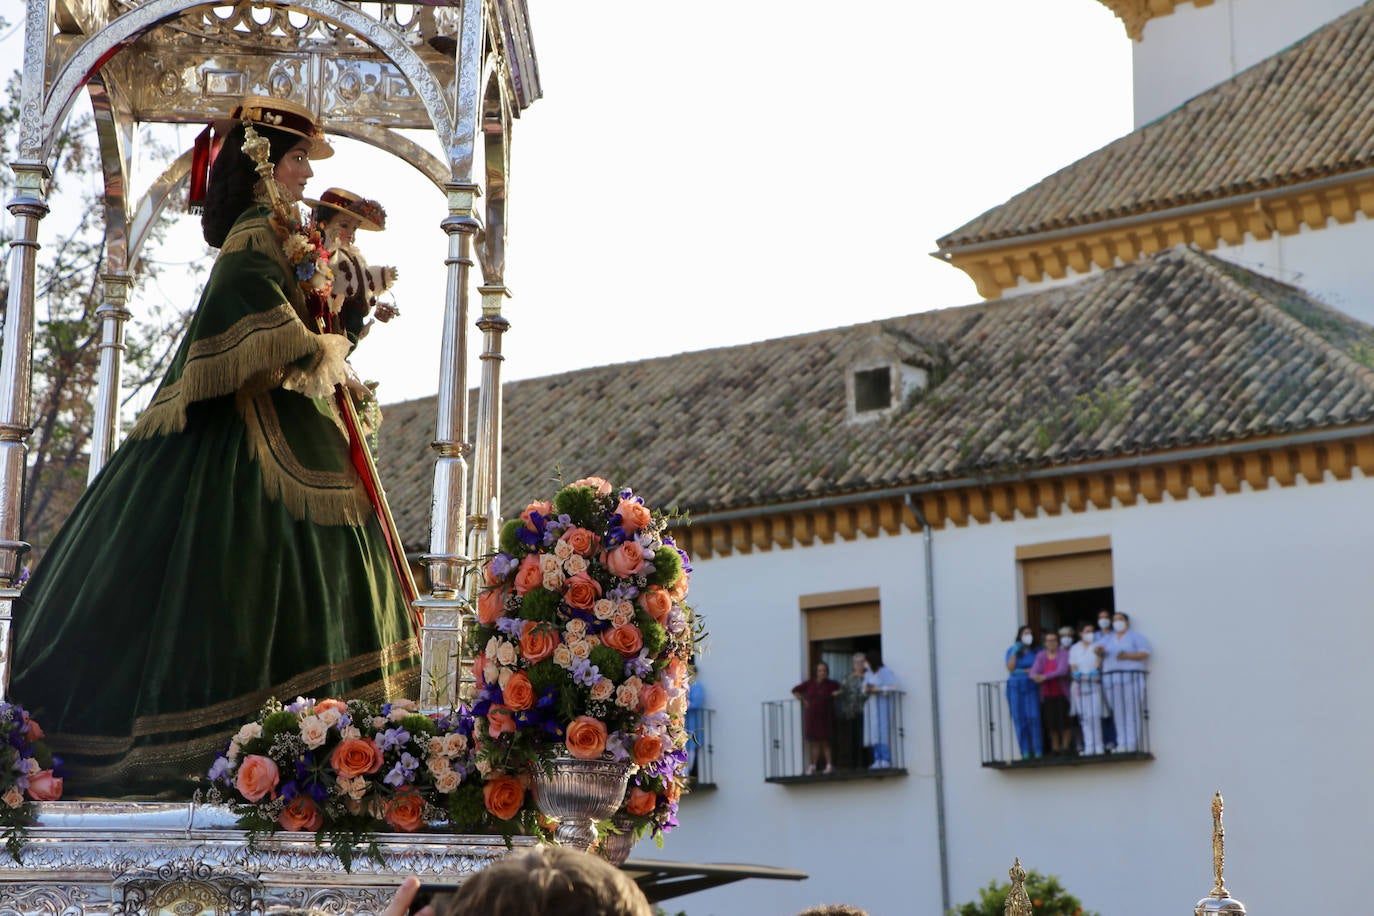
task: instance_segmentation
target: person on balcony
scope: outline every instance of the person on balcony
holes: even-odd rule
[[[1146,663],[1151,655],[1151,646],[1146,638],[1130,628],[1130,618],[1126,613],[1118,611],[1113,614],[1112,632],[1096,644],[1095,651],[1102,660],[1102,675],[1107,700],[1114,717],[1118,750],[1128,753],[1140,751],[1140,744],[1145,698]]]
[[[1030,679],[1038,685],[1042,720],[1049,737],[1051,755],[1064,755],[1072,752],[1073,742],[1069,719],[1068,686],[1069,665],[1067,653],[1060,649],[1059,636],[1053,631],[1044,636],[1044,647],[1036,656],[1029,673]]]
[[[817,663],[814,676],[793,688],[791,693],[802,703],[803,729],[806,757],[809,762],[805,774],[832,773],[834,768],[834,758],[832,744],[834,713],[833,698],[840,688],[840,684],[829,676],[829,665],[822,661]]]
[[[1069,665],[1072,676],[1071,703],[1078,717],[1082,738],[1082,754],[1086,756],[1098,756],[1104,753],[1102,718],[1104,711],[1100,668],[1101,660],[1093,648],[1095,631],[1090,624],[1084,624],[1080,631],[1080,638],[1069,651]]]
[[[868,699],[865,706],[864,719],[865,744],[872,748],[873,761],[869,769],[886,769],[892,767],[891,736],[895,729],[898,710],[896,694],[900,689],[895,674],[883,664],[880,654],[876,650],[866,653],[869,669],[864,678],[864,689]]]
[[[273,697],[400,697],[418,682],[418,646],[408,620],[407,600],[377,511],[354,463],[334,392],[340,383],[363,397],[346,363],[347,337],[318,332],[315,303],[328,291],[321,247],[302,229],[296,209],[316,160],[331,152],[310,112],[284,99],[248,98],[234,110],[207,179],[202,225],[206,242],[220,250],[200,301],[162,383],[125,441],[84,494],[21,595],[16,608],[13,695],[41,714],[52,749],[67,762],[69,795],[186,797],[237,728]],[[271,174],[259,177],[255,153],[266,160]],[[247,144],[249,125],[259,138]]]
[[[1009,675],[1006,687],[1008,705],[1022,759],[1037,759],[1043,757],[1043,743],[1038,686],[1029,676],[1037,655],[1034,646],[1034,634],[1030,625],[1023,625],[1018,629],[1016,639],[1005,653],[1004,663]]]

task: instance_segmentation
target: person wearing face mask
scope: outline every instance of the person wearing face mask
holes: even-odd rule
[[[1040,716],[1039,687],[1030,677],[1030,671],[1036,659],[1033,630],[1029,625],[1023,625],[1018,629],[1015,642],[1007,649],[1004,659],[1005,668],[1009,673],[1006,690],[1008,704],[1022,759],[1040,758],[1043,754],[1043,741]]]
[[[1086,623],[1080,630],[1080,640],[1074,644],[1069,653],[1069,665],[1072,677],[1071,700],[1073,706],[1077,711],[1082,738],[1082,754],[1086,756],[1096,756],[1104,753],[1103,729],[1103,705],[1101,675],[1101,660],[1094,650],[1094,628]]]
[[[1081,751],[1081,745],[1079,729],[1077,708],[1070,698],[1068,706],[1068,729],[1069,735],[1068,744],[1064,749],[1065,753],[1076,754]],[[1075,629],[1066,623],[1059,628],[1059,646],[1061,652],[1067,660],[1075,643]],[[1070,697],[1072,692],[1068,689],[1070,678],[1066,671],[1064,682],[1066,687],[1065,696]]]
[[[1072,751],[1072,739],[1068,714],[1068,656],[1060,647],[1058,633],[1050,632],[1044,636],[1044,647],[1037,655],[1028,676],[1038,685],[1041,707],[1041,715],[1049,736],[1051,755],[1059,756]]]
[[[1103,697],[1104,708],[1103,712],[1102,731],[1105,751],[1109,753],[1115,750],[1116,742],[1116,736],[1115,723],[1110,706],[1106,704],[1105,693]],[[1097,614],[1097,629],[1093,637],[1092,645],[1099,643],[1112,634],[1112,614],[1110,610],[1100,608]]]
[[[1101,658],[1104,689],[1115,720],[1117,747],[1127,753],[1138,751],[1145,696],[1144,683],[1146,664],[1152,651],[1148,640],[1130,627],[1130,619],[1126,613],[1118,611],[1113,615],[1112,633],[1094,646],[1095,653]]]

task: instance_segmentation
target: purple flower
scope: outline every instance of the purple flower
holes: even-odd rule
[[[518,566],[518,561],[510,555],[505,553],[498,553],[492,560],[490,564],[490,569],[493,575],[499,577],[504,578],[513,570]]]
[[[607,737],[606,750],[613,756],[616,761],[623,761],[629,759],[631,749],[634,741],[633,736],[621,731],[614,731]]]
[[[666,627],[671,634],[676,635],[681,635],[687,628],[686,615],[684,610],[680,606],[674,605],[670,611],[667,618]]]
[[[652,672],[652,662],[648,657],[647,650],[641,649],[638,656],[626,660],[624,667],[626,676],[636,676],[642,679],[648,677]]]
[[[227,783],[230,770],[233,768],[226,755],[221,753],[217,758],[208,772],[208,778],[213,781],[223,781]]]
[[[384,752],[401,748],[411,740],[411,734],[403,728],[393,727],[385,730],[376,736],[376,740],[379,750]]]
[[[578,658],[573,660],[569,670],[573,676],[574,683],[582,686],[591,687],[602,677],[598,667],[594,665],[586,658]]]
[[[511,618],[503,617],[496,620],[495,625],[498,631],[506,635],[516,639],[520,638],[523,632],[524,620],[519,618]]]
[[[316,273],[316,265],[314,259],[308,259],[297,264],[295,270],[297,279],[301,281],[308,281]]]
[[[298,714],[306,710],[315,705],[315,699],[298,696],[294,702],[284,707],[284,711],[294,714]]]

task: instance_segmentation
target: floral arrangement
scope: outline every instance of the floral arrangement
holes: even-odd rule
[[[329,265],[330,253],[326,247],[323,235],[319,228],[312,223],[308,226],[292,225],[287,228],[285,237],[282,241],[283,250],[297,280],[307,295],[318,294],[327,298],[332,285],[333,275]]]
[[[687,555],[665,533],[668,521],[627,488],[616,490],[602,478],[590,477],[561,488],[551,501],[536,501],[502,527],[499,552],[486,560],[472,641],[476,687],[476,766],[486,779],[488,813],[501,821],[530,810],[520,775],[547,758],[565,753],[581,759],[613,758],[631,764],[632,776],[625,807],[638,836],[649,830],[657,835],[675,826],[677,803],[685,782],[687,693],[690,682],[689,666],[699,630],[697,618],[684,603],[691,569]]]
[[[412,701],[402,700],[380,706],[357,700],[299,698],[287,706],[271,700],[255,720],[239,729],[207,773],[214,790],[252,834],[289,830],[315,832],[321,846],[327,843],[348,869],[359,844],[376,856],[375,833],[378,829],[408,832],[446,823],[465,833],[492,827],[482,800],[483,788],[474,777],[471,755],[474,718],[465,708],[438,715],[421,715]]]
[[[54,773],[60,768],[60,760],[54,757],[46,743],[44,733],[38,723],[19,705],[0,701],[0,819],[7,849],[17,862],[28,827],[37,815],[36,802],[60,800],[63,789],[63,779]]]

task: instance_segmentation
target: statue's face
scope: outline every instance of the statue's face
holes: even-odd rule
[[[359,219],[347,213],[340,212],[330,219],[326,227],[327,234],[337,243],[353,244],[357,230],[360,224]]]
[[[308,157],[309,141],[302,139],[299,143],[288,150],[275,167],[274,174],[276,180],[293,200],[299,200],[304,197],[306,183],[314,174]]]

